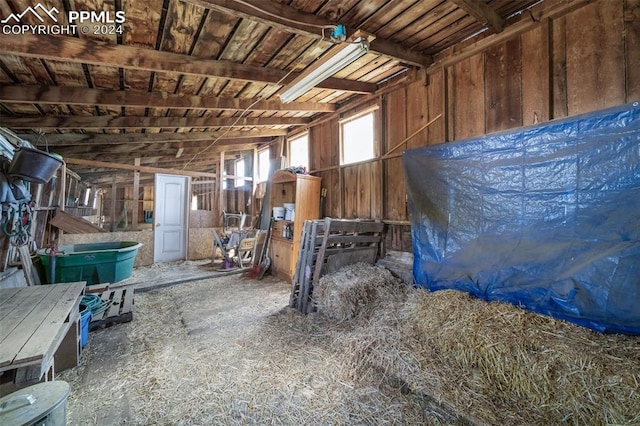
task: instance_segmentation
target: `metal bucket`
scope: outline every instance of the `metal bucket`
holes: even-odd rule
[[[44,184],[48,182],[55,174],[58,169],[63,163],[62,159],[55,155],[36,149],[20,147],[15,150],[14,155],[8,170],[8,175],[28,181]]]
[[[70,392],[70,385],[64,381],[50,381],[30,386],[8,395],[0,399],[0,424],[4,425],[21,426],[41,425],[54,426],[65,426],[67,422],[66,415],[67,399]]]

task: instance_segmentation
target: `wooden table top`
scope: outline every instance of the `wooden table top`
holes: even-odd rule
[[[39,363],[59,345],[69,327],[69,323],[76,320],[79,315],[78,307],[85,290],[85,282],[77,282],[4,289],[0,289],[0,371],[16,368],[26,365]]]

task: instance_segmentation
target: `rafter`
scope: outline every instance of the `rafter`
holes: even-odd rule
[[[529,10],[530,16],[521,17],[519,21],[510,24],[506,29],[499,33],[493,34],[471,44],[463,47],[457,47],[452,54],[444,54],[433,63],[427,70],[428,74],[440,72],[445,67],[454,64],[472,56],[490,47],[503,42],[545,24],[549,20],[557,19],[569,13],[587,5],[593,4],[593,0],[583,0],[563,1],[557,0],[552,2],[547,0],[541,4]]]
[[[217,110],[237,110],[270,111],[294,111],[331,112],[335,110],[335,104],[308,102],[292,102],[287,104],[277,101],[259,101],[244,99],[195,96],[181,96],[175,94],[129,90],[117,90],[95,89],[83,87],[35,86],[26,86],[2,84],[0,88],[0,102],[7,102],[37,104],[45,104],[96,105],[123,107],[149,107]]]
[[[119,155],[132,158],[139,157],[144,157],[149,155],[156,156],[169,157],[173,160],[183,161],[188,156],[200,152],[207,147],[207,154],[223,152],[232,152],[253,149],[254,145],[242,143],[230,145],[216,144],[211,147],[209,142],[203,143],[184,143],[183,147],[179,147],[172,143],[163,143],[145,144],[132,146],[128,144],[115,145],[100,145],[90,144],[67,146],[61,149],[56,148],[56,152],[63,155],[75,157],[96,156],[107,154],[114,157]],[[179,160],[174,157],[179,148],[183,148],[183,154]]]
[[[505,22],[491,7],[481,0],[449,0],[463,10],[480,22],[492,28],[497,32],[501,32],[504,28]]]
[[[115,163],[109,162],[88,160],[73,158],[65,158],[65,163],[70,164],[83,165],[93,167],[100,167],[124,170],[128,170],[149,173],[161,173],[182,175],[194,177],[210,177],[215,178],[216,174],[214,173],[198,172],[186,170],[180,170],[160,168]]]
[[[319,16],[303,12],[290,6],[273,1],[253,0],[243,0],[242,2],[230,0],[187,0],[187,2],[209,9],[215,9],[236,16],[260,22],[279,29],[317,39],[322,38],[321,27],[332,26],[340,24]],[[430,65],[433,61],[432,57],[406,48],[393,42],[375,37],[377,38],[370,44],[370,51],[396,59],[402,62],[422,67]],[[353,33],[354,29],[346,28],[349,34]]]
[[[203,77],[212,77],[270,84],[285,84],[296,77],[298,73],[289,74],[283,70],[245,65],[232,62],[198,58],[191,56],[131,46],[114,44],[90,39],[59,36],[44,36],[25,33],[7,38],[0,46],[0,54],[8,54],[43,59],[85,64],[90,64],[156,72],[173,73]],[[376,88],[376,84],[333,78],[329,78],[317,86],[321,88],[358,93],[373,93]]]
[[[24,129],[40,129],[45,130],[68,129],[99,130],[112,128],[134,130],[138,129],[161,128],[167,129],[184,128],[235,127],[282,126],[296,126],[310,124],[310,119],[306,118],[284,117],[272,117],[256,118],[246,117],[238,118],[232,117],[226,118],[204,117],[162,117],[128,116],[124,117],[104,116],[25,116],[17,117],[5,116],[2,120],[2,125],[15,130]]]
[[[38,142],[42,143],[46,142],[50,146],[91,145],[116,145],[127,144],[125,145],[165,142],[183,143],[197,141],[212,141],[218,138],[221,140],[220,145],[231,145],[235,143],[246,143],[241,140],[251,138],[263,138],[277,136],[283,136],[287,134],[286,130],[282,129],[266,129],[261,131],[232,131],[176,133],[175,132],[157,133],[99,134],[50,134],[43,136],[33,133],[29,133],[19,134],[20,137],[34,143]],[[222,143],[222,139],[226,140],[226,143]],[[174,147],[180,147],[179,144]]]

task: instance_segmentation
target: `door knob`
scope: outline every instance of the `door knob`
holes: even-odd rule
[[[160,223],[156,223],[155,227],[158,228],[156,227],[160,227]]]

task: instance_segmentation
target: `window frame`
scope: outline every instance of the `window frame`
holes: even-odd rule
[[[378,130],[379,122],[379,108],[377,105],[349,115],[339,120],[339,140],[340,162],[340,166],[349,166],[374,160],[379,157],[379,128]],[[347,124],[367,115],[372,115],[372,157],[351,162],[345,162],[344,147],[345,149],[344,126]]]
[[[269,174],[269,168],[271,164],[270,149],[271,148],[267,147],[258,151],[258,183],[265,182],[268,180]],[[266,153],[267,155],[267,170],[265,174],[266,178],[263,180],[261,175],[262,175],[262,165],[260,160],[261,156],[265,154]]]
[[[236,176],[234,179],[234,189],[240,188],[245,186],[246,180],[238,176],[245,176],[245,172],[246,172],[245,168],[246,166],[245,159],[246,158],[242,157],[240,158],[235,160],[234,163],[234,176]],[[242,162],[242,174],[238,174],[238,164]]]
[[[287,145],[288,151],[287,162],[290,167],[295,167],[302,166],[306,167],[307,171],[310,171],[311,164],[310,163],[310,131],[305,131],[292,136],[287,138]],[[307,144],[306,153],[307,153],[306,164],[292,164],[291,159],[291,155],[292,151],[291,147],[292,143],[302,138],[306,138],[306,146]]]

